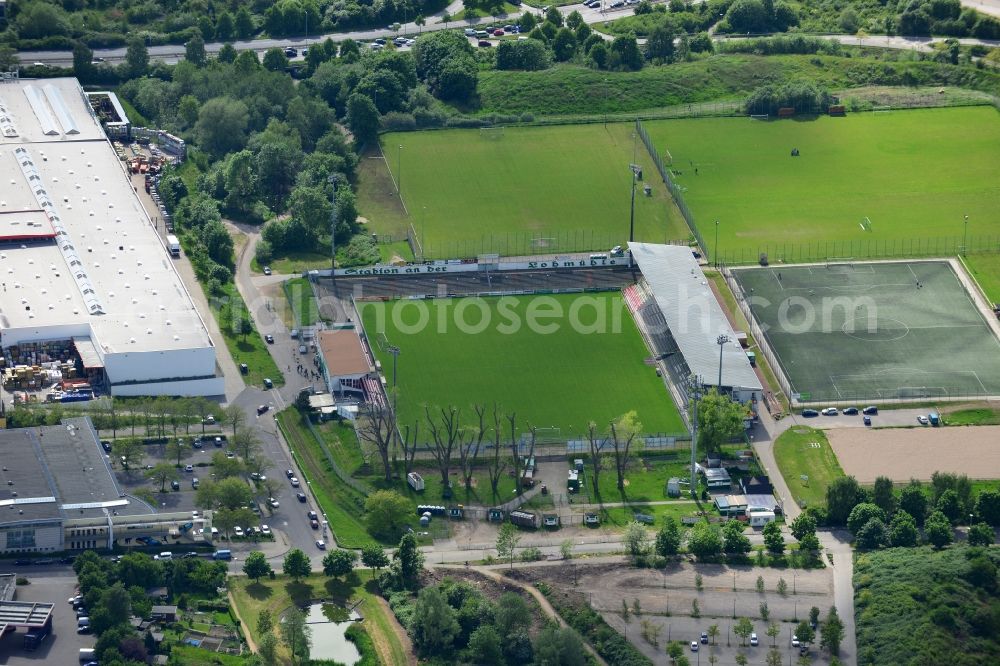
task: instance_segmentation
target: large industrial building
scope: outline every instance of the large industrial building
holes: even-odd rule
[[[0,431],[0,553],[12,555],[90,549],[102,550],[135,544],[137,539],[153,537],[161,541],[202,541],[201,527],[210,526],[211,512],[194,519],[190,513],[158,513],[147,503],[126,493],[119,485],[89,418],[64,419],[62,425]]]
[[[85,377],[116,395],[223,395],[224,381],[216,362],[216,348],[162,241],[136,193],[128,175],[77,80],[70,78],[39,80],[4,80],[0,85],[0,340],[6,365],[32,366],[59,359],[68,350]]]

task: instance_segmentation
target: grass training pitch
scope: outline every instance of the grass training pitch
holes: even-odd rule
[[[361,166],[358,207],[376,232],[402,238],[410,222],[429,257],[475,256],[480,253],[497,252],[507,256],[577,250],[606,250],[629,239],[631,180],[630,162],[642,165],[644,181],[652,187],[652,196],[646,198],[640,181],[636,184],[635,211],[635,239],[655,242],[684,239],[691,235],[640,143],[632,139],[633,123],[587,125],[394,133],[380,137],[386,160],[367,158]],[[399,184],[408,215],[400,208],[395,186]],[[395,183],[384,168],[391,170]]]
[[[455,405],[466,413],[465,422],[474,417],[473,404],[485,404],[490,414],[495,401],[507,412],[516,412],[520,429],[536,425],[541,433],[582,436],[591,420],[603,430],[612,419],[635,409],[645,432],[683,433],[683,422],[661,379],[645,361],[650,355],[618,291],[601,293],[358,303],[370,343],[391,388],[393,358],[379,341],[381,331],[390,344],[400,349],[397,368],[398,406],[401,426],[419,420],[424,433],[424,407]]]
[[[765,327],[766,337],[794,391],[801,394],[802,401],[830,401],[1000,394],[1000,341],[947,261],[927,261],[788,266],[733,270],[744,295],[752,300],[754,318]]]
[[[756,261],[758,251],[769,252],[773,261],[784,254],[787,261],[820,260],[833,256],[871,256],[876,243],[884,256],[898,242],[900,257],[907,254],[905,245],[918,239],[963,238],[964,216],[969,215],[970,246],[975,236],[1000,233],[1000,114],[990,106],[849,114],[845,117],[765,121],[737,118],[649,121],[643,123],[661,154],[671,153],[677,182],[711,252],[714,248],[714,220],[719,220],[719,256],[728,261]],[[862,230],[860,224],[866,216],[872,221],[871,231]],[[820,246],[817,241],[836,242],[835,251]],[[790,155],[795,147],[801,152],[797,158]]]

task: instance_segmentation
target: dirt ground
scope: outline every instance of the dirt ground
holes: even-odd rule
[[[879,476],[886,476],[896,481],[905,482],[912,478],[928,480],[935,471],[965,474],[974,479],[1000,479],[1000,426],[966,426],[962,427],[929,427],[878,429],[842,428],[826,430],[827,437],[845,473],[854,476],[860,483],[871,483]]]

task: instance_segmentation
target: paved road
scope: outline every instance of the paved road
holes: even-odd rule
[[[338,41],[349,39],[366,42],[379,38],[389,38],[399,35],[417,35],[422,33],[452,28],[471,27],[495,22],[492,16],[445,23],[441,20],[445,10],[427,18],[427,25],[419,26],[411,22],[402,24],[397,31],[388,28],[360,30],[327,34],[306,38],[261,39],[238,41],[232,44],[239,50],[251,49],[261,54],[270,48],[292,46],[301,49],[329,38]],[[943,39],[873,36],[859,40],[855,35],[824,35],[845,44],[897,49],[932,50],[932,43]],[[565,15],[578,10],[587,24],[594,25],[633,15],[634,7],[624,7],[616,9],[588,9],[578,3],[558,8]],[[28,63],[38,62],[54,66],[71,66],[72,56],[70,51],[26,51],[19,55],[21,62]],[[184,57],[184,45],[161,45],[148,47],[150,58],[170,64],[175,63]],[[962,0],[962,5],[1000,17],[1000,0]],[[108,64],[124,61],[125,48],[94,49],[94,56],[103,58]],[[1000,41],[963,38],[958,41],[966,45],[1000,46]],[[206,51],[211,54],[218,52],[223,42],[206,43]],[[452,15],[461,10],[461,3],[456,1],[445,9]],[[541,10],[524,5],[522,9],[541,16]],[[739,36],[728,39],[744,39]],[[501,22],[508,17],[501,16]],[[302,60],[300,56],[292,60]],[[666,0],[653,0],[661,3]]]

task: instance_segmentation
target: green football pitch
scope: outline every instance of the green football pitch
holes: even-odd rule
[[[375,302],[358,303],[367,336],[391,388],[393,361],[386,344],[398,347],[397,385],[400,422],[403,426],[419,420],[424,430],[424,404],[432,408],[453,405],[467,412],[466,420],[474,419],[473,404],[485,404],[490,412],[496,402],[507,412],[515,411],[521,428],[531,425],[552,436],[582,437],[590,420],[604,428],[614,418],[635,409],[645,433],[684,433],[683,422],[661,378],[646,361],[650,355],[618,291],[601,293]]]
[[[652,189],[649,198],[643,192],[643,181],[637,182],[635,202],[635,239],[653,242],[687,239],[690,233],[653,167],[642,143],[633,139],[633,123],[495,129],[453,130],[383,134],[380,140],[386,160],[367,158],[362,165],[358,207],[375,231],[401,238],[410,223],[429,257],[460,257],[495,252],[509,256],[566,251],[607,250],[629,240],[632,162],[643,167],[643,176]],[[408,215],[400,207],[394,184],[399,184]]]
[[[960,396],[1000,395],[1000,342],[948,262],[940,261],[830,264],[743,269],[732,271],[745,297],[750,299],[755,319],[766,328],[765,335],[795,393],[800,393],[802,401],[831,401]]]
[[[756,261],[759,252],[768,252],[772,261],[784,257],[786,261],[821,260],[831,257],[931,254],[939,237],[940,254],[954,254],[965,233],[964,218],[969,215],[970,248],[982,237],[1000,234],[1000,115],[992,106],[850,114],[846,117],[763,121],[741,118],[652,121],[643,123],[661,154],[672,157],[677,182],[711,253],[715,242],[715,223],[718,219],[720,258],[729,261]],[[871,220],[870,232],[860,226],[865,217]],[[800,156],[790,156],[797,147]]]

